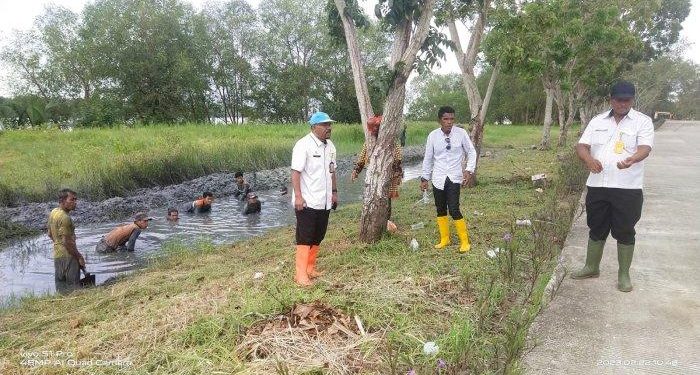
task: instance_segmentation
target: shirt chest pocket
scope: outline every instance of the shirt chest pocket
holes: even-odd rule
[[[623,130],[620,134],[620,139],[623,143],[625,151],[631,154],[635,153],[637,149],[637,135],[627,130]]]
[[[322,152],[309,152],[308,155],[306,168],[310,177],[313,179],[316,179],[323,176],[323,172],[324,156]]]
[[[607,130],[603,129],[594,129],[594,130],[591,136],[591,145],[597,146],[601,146],[608,142],[609,138],[609,135]]]

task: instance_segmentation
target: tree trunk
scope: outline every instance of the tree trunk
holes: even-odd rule
[[[530,109],[528,104],[526,107],[526,109],[524,121],[525,124],[528,125],[530,120],[529,121],[530,115]]]
[[[540,149],[549,149],[550,135],[551,128],[552,122],[552,109],[554,93],[552,88],[545,84],[546,101],[545,108],[544,117],[543,132],[542,139],[540,145]]]
[[[591,117],[591,112],[590,105],[587,103],[583,103],[580,108],[579,111],[581,123],[580,131],[581,135],[585,129],[590,121]]]
[[[405,88],[407,79],[412,71],[416,56],[426,39],[433,14],[434,5],[436,0],[426,0],[420,7],[419,11],[420,17],[414,26],[409,19],[396,26],[389,67],[395,72],[394,79],[389,88],[384,107],[383,119],[374,147],[368,148],[369,155],[363,199],[363,208],[360,220],[360,239],[367,243],[373,243],[379,240],[386,228],[386,223],[389,216],[388,207],[389,198],[388,193],[390,181],[391,167],[394,156],[393,148],[402,123],[403,109],[405,102]],[[367,136],[366,142],[373,137]]]
[[[487,89],[487,91],[477,117],[472,117],[472,131],[470,135],[473,144],[476,151],[476,164],[474,173],[468,184],[469,187],[474,187],[477,183],[477,176],[476,172],[478,167],[483,141],[483,132],[485,124],[485,119],[495,83],[495,81],[500,69],[500,62],[497,63],[492,72]]]
[[[553,89],[554,97],[554,101],[557,107],[558,123],[559,128],[561,133],[565,124],[565,105],[564,103],[565,99],[564,94],[561,88],[561,82],[556,82]]]
[[[561,129],[558,142],[558,147],[565,147],[567,143],[567,137],[568,131],[573,122],[576,113],[574,103],[574,95],[571,91],[568,96],[568,112],[566,120],[563,127]]]
[[[389,190],[392,164],[394,159],[393,144],[401,122],[405,96],[405,81],[399,84],[395,83],[390,90],[385,103],[383,115],[383,123],[380,129],[380,133],[384,133],[384,137],[379,136],[369,157],[370,162],[367,169],[363,199],[363,209],[360,220],[360,239],[365,242],[372,243],[378,240],[386,229],[386,224],[389,217]]]
[[[495,66],[492,72],[487,89],[482,106],[481,115],[481,122],[485,124],[485,119],[490,102],[495,84],[496,79],[500,71],[501,64],[499,60]]]
[[[483,128],[487,110],[494,84],[500,68],[500,62],[495,66],[490,79],[485,99],[483,101],[477,85],[474,68],[484,32],[486,22],[487,12],[490,6],[490,0],[484,0],[477,19],[471,32],[466,52],[463,50],[460,37],[457,29],[455,19],[451,17],[447,19],[447,23],[451,40],[455,47],[454,52],[458,62],[462,75],[462,80],[469,104],[472,129],[470,136],[476,150],[477,162],[473,177],[470,181],[471,186],[475,185],[477,180],[478,161],[480,153],[483,137]]]
[[[345,7],[346,5],[345,0],[334,0],[335,5],[342,21],[348,53],[353,74],[353,80],[361,118],[365,135],[365,139],[371,138],[369,133],[365,125],[369,117],[374,115],[369,93],[361,55],[357,39],[357,32],[354,22],[348,16]]]

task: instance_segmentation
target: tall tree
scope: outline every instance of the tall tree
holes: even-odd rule
[[[442,75],[433,73],[420,75],[412,80],[409,89],[408,100],[408,111],[407,115],[410,119],[424,121],[435,121],[436,114],[441,106],[448,105],[453,107],[459,113],[469,113],[469,103],[462,83],[461,74],[448,74]]]
[[[197,24],[194,9],[178,0],[144,0],[135,2],[127,0],[99,0],[86,6],[83,16],[86,30],[95,40],[95,58],[101,65],[101,72],[108,83],[106,90],[112,91],[125,101],[126,106],[136,119],[144,122],[201,120],[205,117],[200,107],[205,106],[203,91],[208,89],[205,64],[194,40]]]
[[[253,64],[257,62],[258,36],[261,30],[257,18],[257,14],[245,0],[233,0],[228,2],[214,4],[203,11],[206,18],[209,40],[208,53],[210,57],[211,80],[222,107],[221,115],[225,122],[240,122],[246,116],[252,99],[253,78]]]
[[[11,68],[14,74],[18,79],[12,81],[14,91],[19,94],[36,94],[47,100],[57,95],[54,91],[51,84],[54,80],[49,71],[48,64],[43,56],[43,47],[40,40],[39,33],[35,30],[27,31],[15,31],[11,36],[6,46],[0,54],[0,58],[7,66]]]
[[[331,31],[331,35],[337,39],[342,38],[346,45],[352,72],[354,88],[360,114],[361,123],[366,124],[369,117],[374,115],[369,89],[358,38],[358,34],[356,26],[366,26],[369,22],[361,10],[356,0],[333,0],[332,6],[330,2],[327,7],[329,16],[329,24]],[[365,138],[370,138],[368,130],[365,126],[363,126]],[[342,24],[342,29],[337,27]]]
[[[477,162],[479,157],[483,138],[483,130],[493,88],[500,69],[500,63],[496,57],[487,88],[483,98],[478,86],[475,71],[478,56],[482,49],[482,40],[487,27],[489,14],[492,6],[492,0],[482,0],[476,1],[464,0],[462,1],[446,2],[441,12],[445,22],[448,27],[453,49],[462,75],[462,80],[469,104],[472,130],[470,136],[477,153]],[[462,44],[462,39],[457,27],[457,21],[464,22],[469,19],[473,19],[466,50]],[[469,181],[475,185],[479,162],[474,172],[475,177]]]
[[[430,24],[433,17],[435,0],[424,0],[415,2],[403,2],[381,1],[375,6],[375,15],[381,20],[387,31],[392,33],[394,37],[390,53],[386,81],[388,88],[383,113],[383,120],[376,141],[365,131],[370,163],[367,170],[363,200],[363,209],[360,222],[360,239],[366,242],[375,242],[381,237],[388,219],[388,196],[390,169],[393,159],[393,146],[402,124],[403,111],[408,77],[420,62],[417,54],[423,50],[425,62],[430,63],[436,61],[440,53],[438,43],[442,40],[433,32],[431,40],[427,43],[431,29]],[[348,46],[357,46],[355,24],[350,22],[343,25],[351,31],[343,33]],[[359,51],[349,53],[354,74],[362,78],[357,68],[363,65]],[[347,9],[348,3],[344,2],[345,8],[342,3],[336,3],[339,15],[349,14]],[[367,98],[358,97],[358,101],[368,102]]]
[[[318,109],[318,97],[322,94],[320,88],[319,72],[325,68],[325,63],[320,57],[320,50],[331,41],[325,31],[324,0],[264,0],[259,7],[259,15],[264,32],[259,41],[258,85],[259,89],[255,95],[258,108],[268,119],[282,121],[305,122],[313,111]]]

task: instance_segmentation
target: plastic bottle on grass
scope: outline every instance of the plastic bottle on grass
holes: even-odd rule
[[[423,229],[425,225],[424,222],[419,222],[415,224],[413,224],[411,225],[411,229],[414,230]]]

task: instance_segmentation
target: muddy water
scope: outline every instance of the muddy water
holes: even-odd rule
[[[116,226],[126,222],[109,222],[77,225],[76,232],[78,248],[86,259],[88,272],[96,274],[96,284],[101,284],[112,277],[145,267],[149,259],[160,254],[162,245],[166,241],[180,241],[188,243],[204,240],[217,244],[230,243],[263,234],[270,229],[293,224],[294,218],[289,195],[280,196],[277,190],[256,191],[262,203],[262,213],[247,216],[240,214],[244,204],[231,197],[219,198],[208,215],[189,215],[181,212],[179,222],[173,224],[165,220],[166,207],[161,207],[150,210],[151,215],[156,217],[137,239],[135,252],[120,252],[108,254],[99,254],[95,252],[95,246],[102,236]],[[54,274],[51,242],[45,234],[11,245],[0,251],[0,304],[7,303],[14,298],[31,294],[38,295],[55,293]],[[355,202],[361,199],[363,175],[354,183],[350,183],[347,175],[340,175],[339,192],[341,202]],[[405,168],[405,180],[416,178],[420,175],[420,164],[411,164]]]

